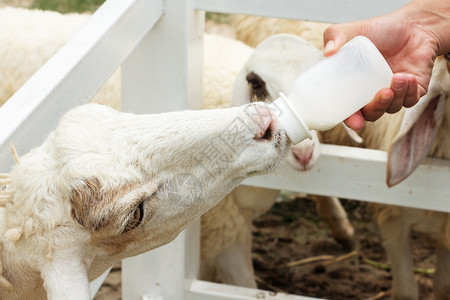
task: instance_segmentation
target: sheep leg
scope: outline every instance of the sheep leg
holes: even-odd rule
[[[215,264],[212,264],[210,260],[202,258],[200,264],[200,279],[205,281],[209,281],[213,282],[216,281],[216,268]]]
[[[412,252],[410,244],[410,230],[409,226],[405,226],[400,218],[395,216],[391,216],[378,224],[383,238],[383,243],[391,263],[392,283],[392,299],[411,300],[418,300],[418,290],[413,271],[413,263]]]
[[[239,237],[227,250],[218,257],[217,262],[217,271],[218,275],[225,283],[244,287],[257,288],[257,284],[255,278],[252,257],[252,233],[251,228],[252,222],[247,213],[243,213],[246,218],[246,230],[241,230]]]
[[[219,256],[217,260],[218,264],[218,275],[222,280],[224,282],[228,284],[252,288],[256,288],[257,286],[254,276],[254,272],[253,267],[251,261],[249,262],[245,255],[245,251],[239,243],[235,243],[225,252]]]
[[[49,257],[47,262],[45,262],[41,269],[41,276],[44,282],[44,287],[47,292],[47,298],[50,300],[57,300],[64,299],[68,300],[85,299],[90,299],[90,292],[89,283],[86,266],[82,261],[82,251],[76,247],[71,249],[62,249],[54,250],[51,257]]]
[[[339,243],[347,248],[352,248],[353,244],[354,228],[348,220],[347,215],[340,202],[338,198],[334,197],[323,196],[313,195],[312,198],[316,203],[317,209],[319,213],[327,224],[331,231],[333,238]]]
[[[450,252],[446,247],[438,246],[436,250],[437,260],[436,266],[436,270],[434,276],[434,294],[436,300],[450,300]]]

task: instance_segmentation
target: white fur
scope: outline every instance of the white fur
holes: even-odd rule
[[[303,38],[311,42],[319,49],[323,49],[323,31],[330,25],[326,23],[303,21],[291,20],[285,19],[243,15],[237,15],[233,17],[232,26],[235,31],[237,39],[253,47],[255,47],[267,38],[274,35],[285,33],[294,34]]]
[[[232,95],[233,87],[237,76],[244,63],[252,53],[253,49],[243,43],[227,37],[211,34],[204,34],[203,73],[203,107],[207,109],[230,107],[230,102]]]
[[[8,7],[0,8],[0,19],[2,22],[0,29],[0,105],[7,101],[12,94],[19,88],[73,35],[75,31],[83,25],[90,16],[87,14],[62,14],[55,12]],[[116,109],[120,109],[120,72],[116,71],[100,90],[98,94],[94,97],[93,101],[97,103],[106,104]]]

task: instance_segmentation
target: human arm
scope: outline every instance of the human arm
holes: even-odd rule
[[[341,46],[357,35],[363,35],[369,38],[377,47],[386,59],[394,73],[393,79],[390,87],[380,90],[369,104],[346,120],[347,125],[354,129],[362,129],[365,120],[374,121],[380,117],[386,112],[391,113],[398,112],[403,106],[410,107],[416,104],[419,98],[426,93],[431,76],[434,60],[439,55],[450,51],[450,35],[447,29],[450,24],[450,0],[414,0],[393,13],[361,21],[332,25],[324,33],[324,56],[330,56],[337,52]]]

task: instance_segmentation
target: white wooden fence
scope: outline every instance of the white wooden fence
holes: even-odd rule
[[[201,107],[202,48],[204,25],[204,11],[247,14],[329,22],[344,22],[379,15],[401,7],[408,0],[174,0],[108,0],[59,52],[32,77],[0,110],[0,171],[7,171],[13,163],[9,150],[9,144],[13,141],[19,153],[25,153],[31,148],[38,145],[55,126],[58,119],[72,107],[87,102],[118,66],[122,66],[123,110],[137,113],[170,111]],[[386,156],[385,152],[324,145],[320,159],[314,169],[305,175],[288,169],[247,180],[245,184],[379,202],[450,212],[449,188],[450,176],[450,161],[429,159],[406,181],[394,188],[388,189],[384,184]],[[197,280],[199,257],[199,222],[195,221],[170,244],[137,257],[127,259],[122,262],[123,299],[173,300],[266,299],[309,299],[301,296],[276,294],[269,292],[210,283]],[[102,280],[98,280],[91,285],[94,292]]]

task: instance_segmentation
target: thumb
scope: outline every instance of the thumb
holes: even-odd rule
[[[332,25],[327,28],[324,32],[323,36],[324,42],[324,50],[323,48],[324,56],[326,57],[330,56],[336,53],[342,46],[353,38],[358,35],[351,30],[351,24],[335,24],[337,25]]]

